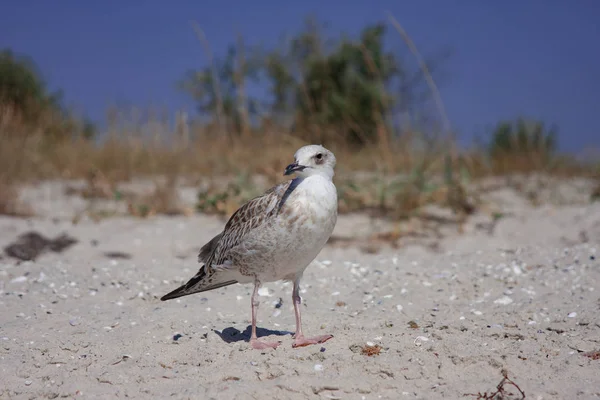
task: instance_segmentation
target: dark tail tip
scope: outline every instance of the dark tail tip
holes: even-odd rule
[[[161,301],[164,301],[174,299],[183,296],[182,289],[186,286],[181,286],[183,287],[178,288],[171,292],[167,294],[160,298]]]
[[[192,278],[185,284],[170,292],[163,296],[160,300],[164,301],[184,296],[192,293],[186,293],[185,289],[190,288],[202,280],[206,275],[204,264],[197,274]]]

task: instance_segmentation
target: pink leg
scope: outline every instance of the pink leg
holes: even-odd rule
[[[294,335],[294,342],[292,346],[294,348],[306,346],[308,345],[324,343],[325,342],[333,337],[332,335],[325,335],[317,336],[310,338],[305,338],[302,331],[301,314],[300,308],[301,306],[301,299],[299,293],[299,282],[300,278],[297,278],[294,282],[293,293],[292,297],[293,301],[295,314],[296,324],[296,331]]]
[[[258,290],[260,287],[260,282],[255,280],[255,285],[251,300],[252,306],[252,319],[251,336],[250,343],[253,348],[259,350],[271,348],[276,349],[282,342],[263,342],[258,340],[256,330],[256,317],[259,304],[256,298],[257,296]]]

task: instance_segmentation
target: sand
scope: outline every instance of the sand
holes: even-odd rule
[[[0,247],[8,245],[20,234],[32,230],[53,237],[65,232],[79,242],[61,253],[46,252],[33,261],[19,262],[6,256],[0,259],[0,399],[66,398],[205,399],[454,399],[494,391],[505,373],[531,399],[591,399],[600,397],[600,361],[589,352],[600,351],[600,203],[533,206],[510,191],[495,192],[507,214],[489,230],[478,215],[470,219],[463,233],[438,238],[435,247],[413,243],[366,252],[356,245],[328,245],[306,271],[302,287],[304,328],[307,335],[330,333],[335,337],[324,344],[297,349],[291,348],[294,322],[290,283],[268,283],[260,298],[259,333],[283,342],[277,350],[260,352],[248,347],[251,285],[236,285],[168,302],[158,299],[197,271],[196,250],[223,227],[223,219],[207,216],[134,218],[116,217],[94,222],[84,218],[74,225],[68,211],[80,203],[48,197],[46,188],[39,195],[38,217],[25,219],[0,217]],[[370,225],[366,216],[342,215],[334,234],[346,237]],[[522,398],[515,387],[506,383],[507,398]],[[379,354],[363,354],[364,346],[381,347]]]

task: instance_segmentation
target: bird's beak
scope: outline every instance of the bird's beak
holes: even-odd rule
[[[306,167],[302,165],[300,165],[296,162],[287,166],[284,173],[284,176],[290,175],[294,173],[295,172],[304,170]]]

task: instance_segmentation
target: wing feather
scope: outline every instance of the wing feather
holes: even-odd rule
[[[248,234],[263,224],[278,213],[291,193],[299,183],[296,179],[272,187],[262,195],[252,199],[237,210],[228,221],[223,231],[214,237],[201,248],[198,259],[204,265],[199,269],[198,273],[185,284],[162,297],[163,301],[222,287],[237,283],[225,270],[227,269],[226,262],[230,251],[241,243]]]
[[[263,194],[252,199],[243,205],[231,216],[222,232],[201,248],[199,256],[199,260],[205,263],[206,268],[210,270],[213,265],[221,265],[226,261],[229,250],[240,244],[247,235],[253,230],[260,226],[277,213],[280,208],[280,203],[293,181],[287,181],[272,187]]]

